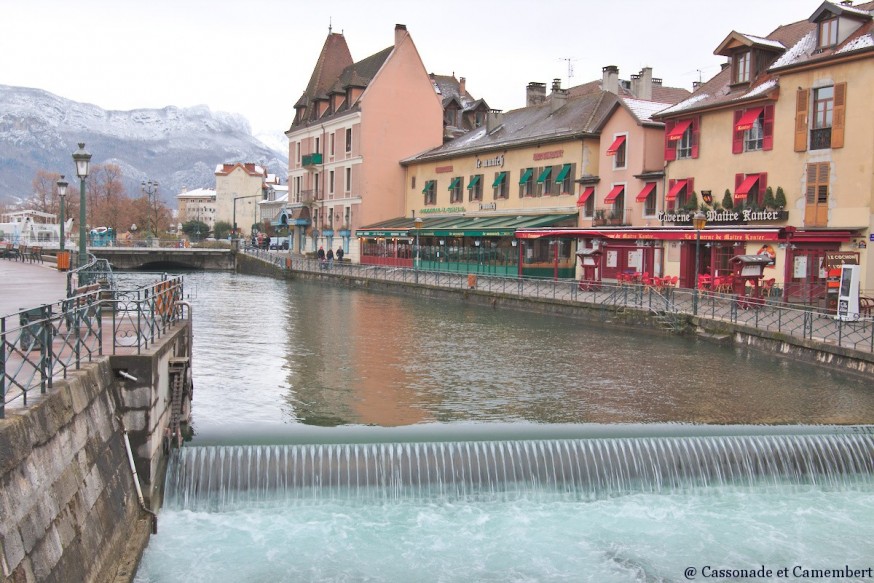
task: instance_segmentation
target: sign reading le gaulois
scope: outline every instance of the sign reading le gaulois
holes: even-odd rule
[[[731,223],[741,221],[751,222],[752,221],[769,221],[782,220],[781,211],[763,210],[754,211],[747,209],[737,212],[724,210],[716,211],[711,210],[706,212],[707,222],[722,222]],[[668,222],[691,222],[693,213],[689,212],[668,213],[660,211],[657,214],[657,220]]]

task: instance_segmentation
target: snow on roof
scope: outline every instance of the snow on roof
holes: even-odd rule
[[[736,99],[746,99],[765,93],[769,91],[778,85],[777,79],[771,79],[767,81],[745,93]]]
[[[691,97],[673,106],[661,111],[662,114],[679,112],[689,108],[696,103],[710,97],[710,95],[706,93],[702,93],[700,94],[691,96]]]
[[[756,36],[743,33],[739,33],[748,39],[759,45],[769,46],[783,50],[786,49],[785,45],[778,41]]]
[[[870,14],[867,10],[849,5],[844,5],[842,4],[838,6],[842,12],[846,12],[855,13],[859,15],[866,16],[870,16]],[[830,2],[833,4],[835,2]]]
[[[652,115],[665,109],[671,106],[671,104],[627,98],[623,98],[623,101],[639,121],[651,121]]]
[[[215,197],[217,192],[214,189],[206,188],[200,188],[183,192],[176,195],[177,198],[192,198]]]
[[[849,42],[837,52],[842,53],[858,50],[874,46],[874,37],[870,34],[863,35]]]
[[[812,30],[785,53],[771,65],[770,69],[778,68],[790,65],[802,57],[810,55],[817,46],[817,30]]]

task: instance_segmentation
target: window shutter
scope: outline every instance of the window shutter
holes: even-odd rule
[[[687,196],[687,197],[691,197],[691,196],[694,191],[694,178],[687,178],[686,190]]]
[[[696,116],[692,121],[691,127],[692,133],[691,158],[696,159],[698,158],[699,148],[699,140],[700,120],[700,116]]]
[[[665,128],[665,138],[664,157],[665,161],[671,161],[676,160],[676,143],[668,139],[669,134],[676,124],[676,121],[667,121]]]
[[[794,151],[801,152],[807,150],[808,114],[809,89],[802,88],[797,90],[796,97],[795,128],[795,136]]]
[[[768,184],[767,183],[767,173],[764,172],[759,174],[758,182],[760,195],[760,200],[763,200],[765,195]]]
[[[811,205],[815,204],[816,200],[816,185],[818,173],[818,164],[812,163],[807,165],[807,174],[806,197],[806,204]]]
[[[763,151],[773,150],[774,117],[775,105],[769,105],[764,108],[763,117]]]
[[[743,115],[743,110],[734,110],[734,121],[732,127],[733,136],[732,145],[732,154],[739,154],[743,152],[743,141],[745,132],[741,130],[737,130],[737,125]]]
[[[831,148],[842,148],[844,144],[845,114],[846,98],[846,83],[837,83],[834,87],[833,118],[831,136]]]
[[[742,173],[737,173],[735,176],[735,184],[734,193],[736,193],[741,184],[744,180],[746,176]]]

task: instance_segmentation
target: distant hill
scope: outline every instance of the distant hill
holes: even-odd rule
[[[32,194],[31,183],[38,169],[65,174],[70,184],[77,184],[71,155],[77,148],[77,142],[85,142],[87,150],[93,155],[92,163],[115,163],[121,168],[129,196],[139,196],[141,182],[146,179],[160,182],[160,197],[175,207],[174,196],[185,188],[215,187],[215,165],[230,162],[255,162],[267,168],[285,183],[287,176],[287,155],[270,147],[253,136],[248,122],[241,115],[212,111],[206,106],[183,108],[169,106],[162,109],[141,109],[129,111],[108,111],[94,105],[74,102],[38,89],[0,85],[0,202],[13,203]]]

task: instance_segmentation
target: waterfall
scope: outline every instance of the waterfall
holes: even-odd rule
[[[760,488],[772,485],[815,485],[827,488],[871,487],[874,469],[874,434],[853,433],[828,435],[729,435],[678,437],[639,437],[402,443],[189,446],[175,452],[168,469],[164,500],[167,507],[175,509],[224,510],[277,500],[366,499],[381,502],[408,500],[446,500],[539,495],[564,495],[586,500],[641,492],[662,493],[720,486]]]

